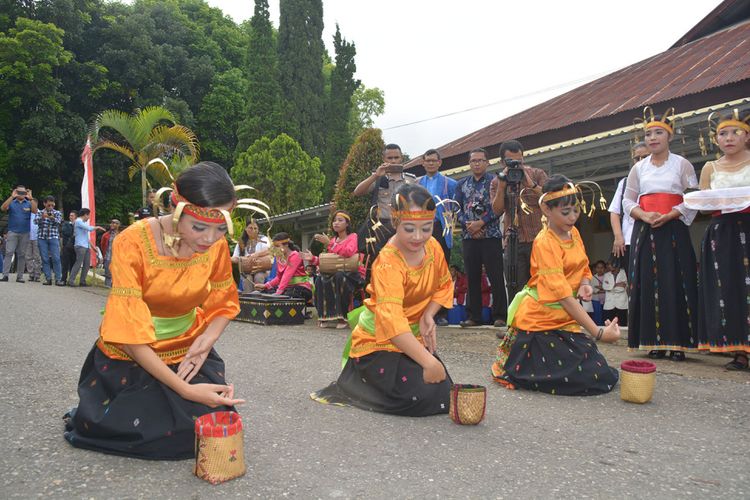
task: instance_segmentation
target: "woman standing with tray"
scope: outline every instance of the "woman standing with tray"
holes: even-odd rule
[[[174,214],[140,220],[119,234],[113,245],[111,268],[113,286],[108,298],[97,341],[84,363],[78,386],[79,406],[65,415],[65,437],[73,446],[112,454],[151,459],[186,459],[194,456],[194,419],[210,412],[227,409],[244,401],[235,398],[233,385],[226,383],[224,363],[213,347],[230,321],[239,313],[238,294],[232,277],[228,246],[225,235],[231,226],[230,212],[237,202],[234,187],[224,168],[212,162],[202,162],[184,171],[175,181],[172,199],[176,208]]]
[[[750,255],[750,208],[725,204],[720,198],[710,202],[721,205],[726,210],[716,210],[703,238],[699,281],[701,285],[699,300],[701,315],[698,325],[699,349],[714,352],[734,353],[734,359],[725,365],[726,370],[744,370],[748,368],[748,356],[750,349],[750,269],[748,262]],[[702,170],[700,180],[701,196],[707,191],[718,190],[717,196],[728,191],[744,191],[745,203],[750,206],[750,126],[750,114],[746,111],[742,117],[736,110],[720,117],[715,129],[715,140],[724,155],[719,160],[707,162]],[[709,117],[709,125],[713,126]]]
[[[364,285],[365,268],[360,265],[356,271],[337,270],[332,273],[326,273],[322,268],[319,275],[315,276],[315,301],[319,320],[318,327],[334,326],[341,329],[349,327],[345,317],[352,308],[354,292]],[[343,210],[338,210],[334,214],[330,230],[336,235],[332,238],[322,234],[315,234],[315,240],[326,246],[327,253],[334,254],[342,258],[350,258],[358,254],[358,239],[357,234],[352,232],[351,216]],[[320,263],[320,259],[314,256],[308,251],[303,254],[303,258],[317,267]]]
[[[354,311],[359,314],[343,356],[343,369],[337,381],[323,389],[311,394],[311,398],[322,403],[357,407],[365,410],[407,416],[423,416],[449,412],[451,381],[442,362],[436,355],[436,326],[434,317],[441,307],[451,308],[453,296],[453,285],[441,246],[432,236],[435,213],[435,202],[427,190],[416,184],[405,184],[393,196],[391,206],[396,233],[381,250],[372,267],[371,281],[367,289],[370,296],[363,307]]]
[[[644,113],[645,139],[650,155],[633,166],[628,177],[622,208],[635,220],[630,246],[628,348],[650,351],[648,355],[652,359],[664,358],[668,352],[673,361],[685,361],[685,352],[697,352],[698,330],[698,317],[697,264],[688,228],[697,212],[686,207],[682,197],[686,190],[699,187],[693,165],[683,157],[669,152],[669,142],[674,135],[673,122],[674,110],[670,108],[658,121],[651,112],[650,117],[645,116],[651,108],[645,108]]]

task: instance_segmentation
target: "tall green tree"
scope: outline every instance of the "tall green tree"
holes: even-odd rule
[[[63,92],[62,82],[58,75],[61,68],[71,60],[72,54],[63,48],[63,31],[52,24],[19,16],[7,33],[0,33],[0,93],[3,103],[0,107],[0,183],[6,185],[20,180],[34,186],[35,191],[40,194],[45,191],[59,193],[61,151],[85,123],[65,110],[65,106],[70,97]]]
[[[327,130],[323,166],[323,170],[326,176],[326,185],[324,191],[324,196],[329,199],[332,194],[341,164],[345,158],[353,138],[349,131],[349,119],[352,107],[352,97],[355,91],[361,84],[360,80],[353,79],[356,69],[355,59],[356,49],[354,44],[346,41],[342,36],[337,23],[334,37],[335,59],[335,66],[331,74],[331,86],[327,109]]]
[[[349,118],[349,132],[352,137],[356,137],[366,129],[373,127],[375,117],[382,115],[385,109],[385,101],[384,92],[376,87],[368,88],[361,83],[352,96],[352,105]]]
[[[283,133],[272,140],[266,137],[261,138],[240,155],[231,171],[231,176],[236,184],[249,184],[263,194],[258,197],[269,204],[273,213],[278,214],[320,204],[322,199],[322,189],[325,177],[320,168],[320,160],[316,157],[311,158],[293,138]]]
[[[237,142],[237,125],[244,115],[248,83],[242,71],[238,68],[234,68],[226,72],[216,74],[209,92],[204,98],[197,118],[198,124],[197,133],[201,139],[202,159],[215,161],[227,167],[231,166]]]
[[[322,154],[324,147],[325,131],[324,96],[324,82],[322,67],[325,50],[322,38],[323,24],[323,9],[322,0],[280,0],[280,16],[278,49],[279,57],[280,82],[284,103],[284,129],[288,134],[297,139],[305,151],[317,156]]]
[[[247,105],[244,119],[240,122],[237,133],[238,138],[237,153],[244,152],[252,144],[263,136],[274,137],[281,131],[282,122],[281,89],[279,83],[278,56],[273,27],[270,20],[267,0],[256,0],[254,14],[250,22],[251,31],[249,35],[247,73],[248,82]]]
[[[166,109],[159,107],[151,107],[138,110],[132,115],[116,110],[107,110],[98,115],[92,127],[93,152],[103,148],[113,150],[127,157],[130,161],[128,172],[131,179],[140,171],[141,175],[142,202],[145,206],[148,185],[147,176],[149,172],[159,184],[166,185],[169,181],[170,174],[162,169],[160,164],[150,164],[151,160],[159,158],[169,163],[174,157],[178,163],[186,161],[194,164],[198,158],[198,142],[193,132],[188,128],[175,124],[174,116]],[[105,136],[109,131],[103,132],[106,128],[117,133]]]
[[[372,173],[373,166],[378,165],[382,162],[382,151],[385,146],[382,136],[382,132],[378,129],[365,129],[356,139],[350,149],[340,171],[333,200],[335,209],[345,210],[351,213],[353,224],[357,227],[369,219],[369,211],[372,203],[370,198],[366,196],[355,197],[352,193],[358,184]]]

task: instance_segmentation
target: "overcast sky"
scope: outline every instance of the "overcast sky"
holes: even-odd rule
[[[385,92],[386,111],[374,124],[383,129],[386,142],[396,142],[413,157],[432,147],[437,147],[587,82],[666,50],[719,4],[721,0],[636,0],[613,2],[598,0],[538,1],[446,0],[324,0],[324,40],[333,58],[332,37],[338,22],[344,37],[356,44],[357,77],[368,87],[378,87]],[[208,0],[209,4],[220,8],[238,23],[253,16],[253,0]],[[278,0],[269,0],[272,22],[278,27]],[[456,114],[411,125],[402,125],[451,113]]]

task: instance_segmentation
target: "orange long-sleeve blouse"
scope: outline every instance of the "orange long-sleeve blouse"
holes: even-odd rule
[[[564,298],[573,296],[578,290],[583,279],[591,279],[592,275],[583,242],[577,229],[573,227],[570,240],[561,240],[552,230],[544,229],[538,234],[533,243],[531,258],[531,278],[528,283],[529,287],[537,289],[538,301],[531,296],[526,296],[521,303],[515,315],[512,326],[524,331],[537,332],[556,330],[563,330],[580,333],[580,325],[559,306],[553,307],[548,306]]]
[[[239,312],[238,294],[232,275],[228,244],[223,238],[213,244],[206,253],[197,253],[186,259],[159,255],[153,233],[147,219],[134,224],[118,235],[113,244],[111,269],[113,286],[107,302],[99,333],[98,347],[109,357],[116,359],[130,359],[117,344],[148,344],[168,364],[180,362],[195,338],[203,332],[208,324],[216,317],[234,318]],[[168,339],[153,326],[160,318],[191,317],[194,311],[194,319],[185,332]]]
[[[434,238],[430,238],[425,247],[425,257],[420,265],[413,267],[408,265],[399,250],[390,242],[381,250],[372,267],[371,281],[367,288],[370,297],[363,304],[374,313],[375,321],[374,335],[358,325],[352,330],[352,343],[349,356],[356,358],[378,351],[402,352],[389,340],[395,336],[412,331],[410,325],[418,324],[429,303],[434,301],[447,308],[451,308],[453,301],[453,283],[440,245]],[[424,344],[421,336],[417,335],[417,339]]]

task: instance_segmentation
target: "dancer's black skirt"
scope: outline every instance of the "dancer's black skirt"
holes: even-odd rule
[[[323,321],[336,320],[345,320],[348,313],[352,308],[354,292],[364,286],[364,278],[357,272],[349,272],[339,271],[333,274],[316,276],[315,285],[315,304],[318,314],[318,318]]]
[[[547,332],[530,332],[518,331],[504,366],[505,372],[502,378],[516,387],[556,395],[585,396],[610,392],[618,381],[619,375],[616,369],[609,367],[605,358],[598,350],[595,342],[582,334],[558,330]]]
[[[73,446],[105,453],[146,459],[163,460],[187,459],[194,457],[194,422],[198,417],[207,413],[234,409],[222,406],[213,408],[184,399],[157,380],[133,361],[114,360],[107,357],[95,345],[89,354],[82,369],[78,389],[80,404],[63,417],[67,426],[63,437]],[[213,349],[199,372],[189,383],[225,384],[224,363]],[[168,365],[174,372],[179,365]]]
[[[715,352],[750,351],[750,213],[737,213],[713,217],[705,233],[702,243],[701,262],[699,278],[700,289],[699,302],[699,349]]]
[[[337,381],[327,387],[312,394],[312,398],[321,403],[350,406],[376,412],[414,417],[448,413],[449,408],[451,380],[449,374],[443,382],[435,384],[424,383],[422,367],[408,356],[403,353],[380,351],[358,358],[349,358]]]
[[[698,316],[697,263],[687,226],[677,218],[656,229],[641,221],[636,220],[630,246],[628,344],[630,349],[653,350],[696,351],[698,343]]]

